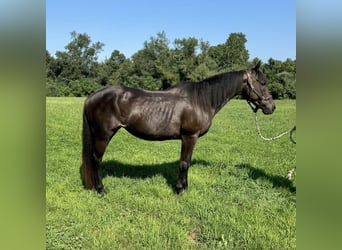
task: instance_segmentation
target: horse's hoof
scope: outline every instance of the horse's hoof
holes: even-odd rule
[[[182,188],[176,188],[176,191],[177,195],[181,195],[183,193],[184,189]]]
[[[97,188],[96,191],[100,196],[104,196],[106,193],[105,189],[103,188],[105,187],[100,187],[102,188]]]
[[[181,195],[188,187],[187,186],[185,187],[181,186],[183,187],[176,187],[176,191],[177,195]]]

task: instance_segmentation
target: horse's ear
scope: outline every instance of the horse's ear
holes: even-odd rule
[[[261,63],[260,59],[254,67],[253,70],[258,71],[260,67]]]

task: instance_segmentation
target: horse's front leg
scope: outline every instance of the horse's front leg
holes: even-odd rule
[[[177,194],[181,194],[184,190],[188,188],[188,170],[190,166],[192,153],[197,140],[198,136],[194,135],[190,136],[182,136],[182,142],[181,153],[180,162],[179,175],[176,187],[176,190]]]

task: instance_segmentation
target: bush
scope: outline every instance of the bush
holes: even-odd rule
[[[46,96],[56,97],[63,96],[63,93],[60,87],[56,82],[48,81],[47,80],[46,87]]]
[[[273,83],[270,83],[269,86],[269,91],[273,98],[274,99],[284,99],[284,90],[283,85],[277,82]]]
[[[102,86],[94,82],[93,80],[89,79],[85,79],[81,80],[75,80],[68,82],[57,82],[49,80],[47,81],[46,86],[46,95],[49,96],[53,97],[70,96],[79,97],[83,96],[87,96],[96,90],[102,87]]]
[[[162,85],[161,81],[152,77],[153,76],[146,75],[148,76],[142,76],[132,75],[127,78],[127,83],[126,81],[127,86],[138,88],[142,88],[150,90],[157,90],[161,89]]]

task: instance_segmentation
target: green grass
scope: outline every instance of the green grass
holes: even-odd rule
[[[218,113],[208,134],[198,140],[193,155],[193,163],[189,171],[189,189],[180,196],[173,193],[178,173],[178,162],[180,151],[180,141],[149,142],[135,138],[122,129],[113,138],[103,159],[104,177],[103,181],[108,193],[103,197],[83,189],[80,178],[82,110],[84,98],[47,98],[46,111],[46,249],[292,249],[296,249],[296,180],[289,181],[285,178],[288,171],[296,165],[296,148],[286,136],[276,141],[268,142],[262,141],[256,133],[254,115],[245,101],[239,100],[232,100]],[[295,123],[295,100],[276,101],[277,109],[273,115],[264,117],[259,110],[259,122],[264,136],[274,136],[292,127]]]

